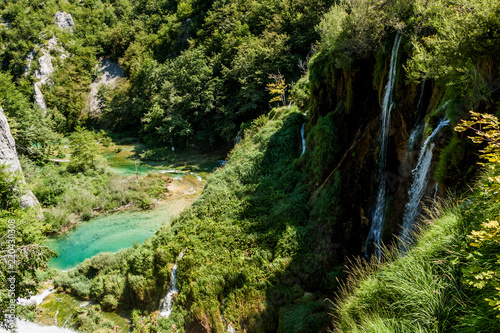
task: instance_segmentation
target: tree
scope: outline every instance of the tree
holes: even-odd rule
[[[98,150],[95,138],[93,133],[77,125],[76,130],[71,137],[71,145],[72,151],[71,160],[68,166],[68,170],[71,172],[82,172],[89,169],[94,170],[97,168],[98,154]]]
[[[276,74],[269,74],[269,79],[273,79],[273,82],[267,84],[267,88],[269,92],[273,97],[270,101],[270,103],[277,102],[281,101],[283,106],[286,105],[286,96],[285,94],[287,89],[287,85],[286,85],[284,76],[280,73]]]

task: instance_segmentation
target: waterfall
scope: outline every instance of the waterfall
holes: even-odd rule
[[[40,294],[26,298],[19,298],[17,299],[17,303],[21,305],[40,305],[46,297],[52,293],[54,292],[53,288],[43,290]]]
[[[418,103],[417,104],[417,111],[421,110],[422,106],[423,99],[424,95],[426,80],[426,78],[424,78],[424,79],[421,86],[421,90]]]
[[[167,318],[169,317],[173,309],[173,298],[177,295],[179,291],[177,287],[177,263],[184,255],[186,249],[185,247],[179,255],[174,265],[171,276],[171,287],[166,295],[160,302],[160,316]]]
[[[54,316],[55,327],[56,326],[58,326],[58,322],[57,317],[59,313],[59,310],[57,310]]]
[[[223,312],[225,308],[225,304],[226,300],[224,299],[223,298],[222,304],[222,308],[220,312],[220,316],[223,322],[227,325],[226,332],[232,333],[236,333],[236,331],[232,326],[225,318],[223,315]]]
[[[437,196],[439,188],[438,183],[435,184],[433,199],[432,204],[432,208],[433,210],[436,203]]]
[[[442,127],[449,125],[449,121],[445,119],[440,121],[440,122],[429,137],[424,142],[421,149],[416,167],[412,170],[413,180],[409,193],[408,191],[409,199],[405,207],[403,218],[403,228],[401,238],[403,246],[410,241],[410,234],[413,228],[413,224],[420,211],[420,203],[423,197],[427,184],[428,175],[432,160],[434,144],[432,141]]]
[[[369,254],[369,250],[373,245],[375,254],[380,257],[381,234],[383,227],[385,217],[386,195],[385,173],[386,169],[386,159],[391,112],[393,105],[393,93],[395,82],[397,58],[399,48],[401,40],[401,35],[398,31],[394,42],[391,57],[390,67],[388,75],[388,81],[385,87],[385,91],[383,100],[381,116],[382,124],[380,139],[379,164],[378,169],[378,189],[376,206],[372,217],[371,228],[366,241],[365,249],[365,255]]]
[[[303,155],[305,153],[306,149],[306,142],[304,133],[305,127],[305,122],[304,122],[301,128],[300,134],[301,133],[302,146],[302,150],[301,155]]]
[[[407,154],[410,154],[415,148],[416,143],[419,138],[423,123],[421,123],[417,125],[411,133],[409,138],[407,142]]]

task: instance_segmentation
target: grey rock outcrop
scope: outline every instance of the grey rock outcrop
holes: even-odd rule
[[[35,72],[36,81],[34,84],[34,100],[41,109],[46,110],[47,108],[41,89],[42,86],[50,82],[50,77],[54,71],[52,60],[55,58],[51,55],[51,51],[55,51],[59,53],[59,58],[62,59],[69,57],[69,53],[60,46],[58,44],[58,39],[54,36],[45,44],[38,45],[34,50],[29,53],[26,60],[27,64],[25,70],[25,75],[28,75],[30,71],[32,62],[35,58],[35,54],[41,54],[38,60],[39,68]],[[55,15],[55,24],[62,29],[71,31],[75,24],[71,15],[71,14],[64,12],[57,12]]]
[[[101,102],[99,98],[98,92],[100,85],[106,85],[111,88],[115,87],[118,79],[124,77],[124,73],[119,64],[108,59],[104,58],[95,66],[99,70],[99,75],[94,82],[90,86],[91,89],[88,96],[87,100],[87,104],[89,115],[95,116],[101,113]]]
[[[22,169],[18,157],[16,149],[15,141],[11,134],[9,125],[6,116],[5,116],[2,108],[0,106],[0,163],[7,166],[7,171],[12,172],[18,172],[22,174]],[[38,201],[31,191],[27,189],[25,194],[21,195],[20,202],[22,208],[31,207],[35,207],[39,205]],[[22,182],[21,186],[26,187],[24,176],[21,181]]]
[[[55,18],[57,26],[63,29],[68,29],[72,31],[72,29],[75,25],[75,24],[71,15],[71,14],[64,12],[58,12],[55,14]]]
[[[45,110],[47,109],[41,89],[42,85],[44,85],[48,83],[53,72],[54,72],[54,68],[52,62],[53,57],[50,52],[52,51],[56,51],[60,53],[60,58],[64,59],[70,56],[62,47],[58,46],[58,39],[54,36],[48,40],[47,45],[44,45],[41,47],[39,52],[42,54],[38,60],[39,64],[39,68],[35,72],[35,77],[38,81],[34,85],[34,95],[37,105],[41,108]],[[34,57],[33,52],[30,52],[27,59],[27,68],[24,73],[29,73],[29,69],[32,61]]]

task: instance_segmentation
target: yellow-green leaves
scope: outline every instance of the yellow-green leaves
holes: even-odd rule
[[[470,111],[471,116],[469,120],[462,120],[455,128],[456,131],[463,132],[470,129],[474,132],[475,136],[469,136],[467,137],[477,144],[486,143],[486,147],[480,151],[480,156],[490,162],[495,163],[500,162],[500,125],[496,116],[489,114],[482,114],[474,111]]]
[[[268,78],[273,80],[274,81],[267,84],[267,89],[272,97],[270,101],[270,103],[282,101],[282,105],[286,105],[286,95],[285,95],[287,88],[287,84],[286,86],[284,75],[278,72],[278,74],[269,74]]]

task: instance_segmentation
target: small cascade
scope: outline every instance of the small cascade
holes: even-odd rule
[[[57,310],[54,316],[54,321],[56,326],[58,326],[58,322],[57,317],[59,313],[59,310]]]
[[[160,306],[159,308],[160,312],[160,316],[167,318],[170,316],[173,309],[173,298],[177,295],[179,291],[177,287],[177,263],[185,254],[186,249],[185,247],[179,255],[175,264],[174,265],[171,276],[171,287],[167,294],[160,302]]]
[[[305,152],[306,150],[306,142],[304,133],[305,129],[305,122],[304,122],[301,128],[300,134],[301,133],[302,150],[301,154],[302,156]]]
[[[408,193],[409,197],[408,201],[405,207],[405,211],[403,217],[403,228],[401,238],[404,245],[410,241],[410,234],[413,228],[413,224],[420,211],[420,204],[427,186],[429,172],[432,160],[434,144],[432,141],[441,129],[442,128],[449,125],[449,121],[445,119],[441,121],[431,134],[425,141],[422,146],[416,166],[412,172],[413,176],[413,181],[410,189]]]
[[[236,333],[236,331],[232,326],[225,318],[223,315],[223,311],[225,307],[225,299],[223,299],[222,304],[222,308],[220,312],[220,316],[223,322],[227,325],[226,332],[232,333]]]
[[[432,204],[432,208],[433,210],[436,203],[437,196],[439,188],[438,182],[437,184],[436,182],[435,186],[433,198]]]
[[[407,154],[411,153],[414,150],[418,140],[419,139],[423,124],[422,122],[415,127],[411,133],[409,138],[407,142]]]
[[[54,292],[53,288],[50,288],[43,291],[39,294],[34,296],[32,296],[29,298],[19,298],[17,299],[17,303],[21,305],[40,305],[46,297],[52,293]]]
[[[385,181],[386,163],[386,159],[388,140],[390,125],[391,112],[393,105],[393,93],[395,84],[397,57],[402,35],[398,32],[394,42],[391,57],[390,67],[388,75],[388,81],[385,87],[385,91],[383,100],[381,117],[382,119],[382,125],[380,137],[380,144],[378,174],[378,183],[379,185],[375,210],[372,217],[371,228],[366,241],[365,249],[365,254],[369,255],[370,248],[380,258],[381,233],[383,228],[385,218],[386,198],[386,185]]]

